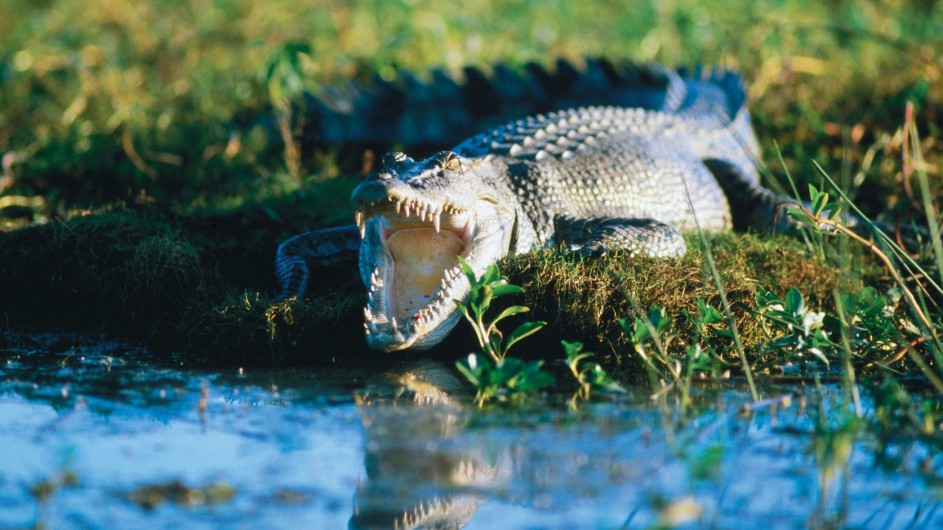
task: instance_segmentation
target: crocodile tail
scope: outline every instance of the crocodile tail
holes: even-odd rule
[[[722,118],[726,121],[733,121],[740,113],[745,111],[747,98],[746,88],[742,77],[738,72],[718,67],[710,67],[699,65],[693,69],[679,68],[678,73],[687,89],[687,97],[683,104],[674,111],[680,114],[691,115],[702,115],[709,113]]]
[[[324,87],[306,97],[302,111],[305,118],[303,140],[325,144],[361,143],[386,144],[395,142],[415,146],[453,145],[484,130],[521,118],[566,108],[609,105],[671,111],[681,108],[690,98],[685,81],[674,71],[656,64],[640,64],[596,58],[587,60],[579,67],[560,59],[552,70],[531,62],[520,70],[499,64],[490,69],[490,73],[470,67],[464,69],[462,78],[458,80],[441,70],[435,70],[421,78],[407,72],[400,72],[395,80],[389,81],[376,76],[369,82]]]
[[[679,69],[679,74],[683,79],[688,92],[686,101],[675,111],[689,122],[697,124],[702,129],[723,129],[739,146],[739,152],[734,156],[744,168],[748,164],[758,168],[761,164],[759,145],[751,124],[749,111],[747,107],[747,91],[743,78],[738,72],[720,67],[712,67],[699,66],[690,70],[683,68]]]

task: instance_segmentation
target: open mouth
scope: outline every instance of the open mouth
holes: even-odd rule
[[[458,263],[458,256],[468,257],[476,230],[475,218],[466,209],[450,204],[432,204],[417,200],[410,200],[390,195],[385,200],[361,202],[355,218],[364,240],[361,249],[361,270],[368,293],[364,314],[367,340],[372,346],[390,351],[408,348],[422,349],[424,343],[436,344],[452,325],[441,325],[455,316],[454,300],[464,298],[470,286]]]

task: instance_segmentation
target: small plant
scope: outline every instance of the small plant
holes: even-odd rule
[[[707,373],[715,377],[719,377],[728,369],[737,365],[724,359],[725,354],[732,349],[732,345],[719,346],[711,339],[715,336],[728,340],[734,339],[732,331],[724,325],[729,322],[716,308],[699,298],[697,302],[697,314],[692,314],[686,310],[682,309],[682,314],[687,318],[694,328],[694,340],[687,350],[686,375],[690,377],[697,373]]]
[[[636,317],[631,324],[625,319],[618,320],[624,332],[631,337],[636,353],[640,356],[652,375],[661,377],[666,369],[673,379],[681,377],[681,368],[680,363],[669,355],[667,349],[669,344],[675,337],[671,332],[672,320],[662,308],[653,305],[646,319]]]
[[[473,353],[456,363],[456,367],[477,390],[475,402],[480,406],[492,398],[504,399],[517,397],[542,390],[555,384],[553,376],[542,369],[543,361],[525,361],[507,356],[508,350],[519,341],[536,332],[546,324],[542,321],[529,321],[520,325],[505,338],[497,324],[510,316],[528,312],[530,308],[523,306],[511,306],[503,310],[493,319],[486,322],[486,314],[493,299],[501,296],[523,293],[523,288],[509,284],[506,278],[501,275],[496,265],[491,264],[479,279],[465,260],[459,257],[459,265],[470,281],[471,289],[467,303],[459,300],[454,301],[476,333],[483,355]]]
[[[625,389],[620,385],[597,363],[592,363],[587,360],[595,355],[590,352],[583,351],[583,344],[579,342],[569,342],[565,340],[561,342],[565,352],[567,365],[579,386],[571,401],[573,407],[578,399],[589,399],[593,389],[604,392],[611,392],[624,393]]]
[[[485,316],[493,299],[504,295],[524,293],[520,286],[510,285],[500,273],[495,264],[490,265],[481,278],[476,277],[474,272],[463,258],[458,259],[462,270],[469,279],[471,286],[468,302],[455,301],[458,307],[472,326],[482,349],[496,363],[504,359],[509,349],[520,340],[536,332],[547,323],[540,321],[532,321],[521,324],[504,339],[502,332],[498,329],[497,324],[506,318],[529,311],[527,306],[511,306],[505,309],[492,320],[486,323]]]
[[[551,387],[556,383],[554,377],[543,369],[543,361],[526,361],[512,357],[506,357],[494,363],[489,360],[487,356],[471,353],[466,358],[457,362],[456,367],[476,389],[475,403],[480,406],[491,399],[505,400],[510,399],[519,399],[526,395]]]
[[[757,309],[764,322],[771,322],[773,326],[767,328],[769,333],[777,336],[766,343],[764,349],[782,352],[790,352],[801,358],[806,353],[811,354],[827,366],[830,364],[825,352],[832,350],[833,344],[824,329],[824,313],[812,311],[806,306],[803,296],[795,287],[788,291],[784,301],[775,294],[759,286],[756,298]]]
[[[735,365],[725,361],[710,340],[710,335],[714,334],[730,339],[730,329],[717,327],[727,321],[716,309],[699,298],[698,303],[698,312],[696,316],[684,311],[684,315],[691,321],[695,329],[694,341],[687,345],[684,363],[669,354],[668,347],[678,336],[673,330],[673,321],[661,307],[653,306],[646,318],[636,318],[631,325],[625,319],[619,319],[620,326],[631,337],[637,352],[647,367],[653,383],[663,384],[666,377],[669,383],[663,390],[674,387],[680,389],[683,406],[687,406],[691,402],[690,391],[692,380],[696,374],[705,373],[718,376],[727,368]]]

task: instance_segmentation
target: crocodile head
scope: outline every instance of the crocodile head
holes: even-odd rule
[[[452,152],[441,152],[425,160],[416,162],[401,152],[384,155],[381,171],[369,176],[353,192],[351,198],[362,237],[359,261],[360,274],[366,288],[365,325],[367,343],[373,348],[387,351],[430,348],[442,340],[462,316],[453,300],[466,300],[470,290],[469,281],[459,268],[458,255],[466,260],[478,276],[490,265],[508,254],[517,215],[517,202],[487,158],[465,158]]]

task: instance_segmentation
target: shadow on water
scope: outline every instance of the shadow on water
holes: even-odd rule
[[[683,417],[676,406],[651,400],[641,389],[617,400],[583,404],[579,411],[566,410],[566,396],[551,396],[524,407],[479,410],[458,404],[416,405],[399,400],[358,406],[351,395],[364,389],[371,374],[361,368],[212,372],[153,363],[144,351],[105,341],[83,344],[59,336],[16,340],[0,357],[0,528],[65,527],[232,528],[629,528],[659,526],[719,528],[923,528],[943,524],[939,511],[941,454],[913,439],[881,443],[845,408],[839,389],[768,385],[763,391],[772,398],[744,413],[749,394],[733,386],[698,389],[696,411]]]

